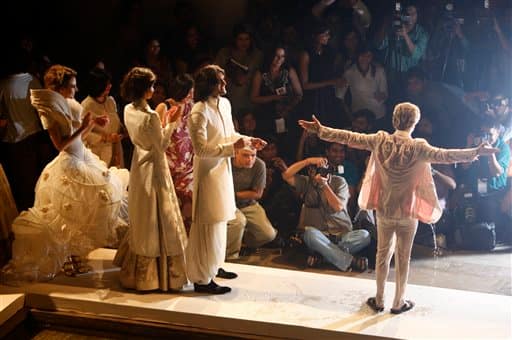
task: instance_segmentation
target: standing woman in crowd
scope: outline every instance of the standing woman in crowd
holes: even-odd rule
[[[286,126],[285,122],[289,123],[294,109],[301,100],[302,96],[302,90],[297,73],[294,68],[287,64],[287,57],[285,47],[278,45],[270,51],[270,54],[265,56],[265,60],[262,71],[256,71],[252,82],[251,101],[257,105],[257,113],[260,126],[267,132],[280,134],[286,132]],[[292,127],[296,126],[295,122]]]
[[[109,74],[103,69],[95,67],[89,72],[88,91],[88,96],[82,101],[83,113],[91,112],[94,117],[105,115],[109,118],[109,123],[102,127],[97,125],[87,137],[85,141],[87,146],[102,160],[108,165],[123,167],[123,157],[121,140],[123,136],[121,132],[122,127],[120,121],[117,111],[117,106],[114,98],[109,95],[112,87],[111,78]]]
[[[221,49],[218,53],[215,59],[215,64],[226,70],[227,91],[232,107],[232,111],[236,117],[242,108],[252,108],[249,90],[254,72],[262,66],[263,54],[254,44],[252,29],[246,24],[237,24],[233,30],[233,45]]]
[[[186,282],[184,252],[187,239],[176,195],[166,159],[165,152],[171,140],[170,138],[180,114],[180,110],[174,110],[165,115],[163,125],[157,112],[152,110],[147,102],[153,95],[156,75],[148,68],[134,67],[126,74],[121,85],[121,96],[130,103],[124,107],[124,120],[130,138],[134,146],[129,187],[129,196],[130,204],[128,209],[130,228],[115,256],[113,263],[121,268],[120,275],[121,284],[125,287],[143,291],[159,289],[164,291],[181,289]]]
[[[41,281],[53,278],[63,266],[65,274],[70,276],[88,271],[89,267],[82,263],[81,257],[87,255],[91,250],[110,244],[120,221],[120,212],[123,205],[128,181],[128,171],[115,168],[108,169],[103,162],[86,147],[82,141],[92,129],[98,126],[103,127],[109,122],[106,116],[93,117],[89,112],[80,119],[82,107],[74,98],[77,88],[76,77],[77,73],[72,69],[61,65],[53,65],[44,76],[45,89],[31,90],[31,103],[38,110],[43,127],[47,130],[54,145],[61,153],[45,167],[36,185],[34,207],[22,212],[13,223],[13,231],[15,236],[12,261],[2,270],[3,278],[8,281],[29,280]]]
[[[335,87],[342,86],[342,71],[339,65],[341,60],[335,51],[328,46],[330,35],[329,29],[326,25],[319,23],[314,27],[312,35],[312,44],[309,49],[302,52],[299,58],[299,75],[304,93],[302,116],[309,116],[313,113],[321,117],[323,121],[328,122],[328,125],[339,127],[344,126],[345,120],[341,113],[342,103],[335,97]]]
[[[166,117],[176,111],[178,111],[179,117],[176,122],[176,126],[170,138],[170,145],[165,151],[169,168],[178,198],[185,227],[188,235],[191,225],[192,210],[193,172],[193,148],[188,125],[188,122],[193,104],[193,91],[194,81],[192,77],[185,73],[176,77],[171,83],[170,92],[170,97],[156,107],[156,110],[160,116],[162,122],[164,122]]]

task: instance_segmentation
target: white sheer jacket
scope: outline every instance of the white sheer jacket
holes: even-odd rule
[[[431,171],[430,163],[452,163],[473,161],[477,155],[477,148],[459,149],[444,149],[431,146],[426,140],[418,138],[412,138],[407,132],[398,130],[392,134],[382,131],[372,134],[364,134],[343,130],[322,127],[319,132],[319,137],[324,140],[345,144],[358,149],[372,151],[367,167],[358,199],[360,208],[365,209],[376,210],[377,214],[389,218],[414,218],[426,223],[435,223],[442,216],[442,210],[439,204]]]

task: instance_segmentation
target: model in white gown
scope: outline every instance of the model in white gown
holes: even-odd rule
[[[36,185],[34,207],[22,212],[13,223],[14,240],[12,259],[7,266],[2,269],[3,282],[34,281],[42,281],[52,279],[61,269],[69,255],[85,256],[92,250],[114,242],[116,228],[121,224],[127,224],[120,217],[122,213],[122,205],[126,203],[126,191],[129,175],[126,169],[109,168],[83,144],[81,136],[74,138],[62,149],[58,156],[45,167]],[[73,136],[82,126],[79,103],[52,90],[31,90],[32,104],[37,108],[45,129],[57,129],[61,136]]]

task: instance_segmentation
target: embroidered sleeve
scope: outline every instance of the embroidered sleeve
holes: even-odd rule
[[[420,147],[420,157],[424,159],[425,161],[433,163],[445,163],[470,162],[475,160],[477,156],[478,148],[456,149],[446,149],[434,147],[430,145],[425,141],[422,141]]]
[[[346,130],[341,129],[337,129],[322,127],[319,133],[319,138],[326,141],[349,145],[350,147],[360,149],[372,151],[376,144],[380,134],[368,134],[358,133]]]

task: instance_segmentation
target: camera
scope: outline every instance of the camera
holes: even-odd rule
[[[322,177],[327,177],[327,176],[330,172],[328,168],[326,167],[317,167],[316,169],[316,173],[320,175]]]
[[[392,22],[392,28],[395,33],[400,29],[401,29],[403,25],[408,24],[412,21],[412,17],[403,13],[402,7],[400,2],[395,2],[395,9]]]
[[[447,33],[451,33],[455,31],[455,26],[460,25],[464,24],[464,18],[455,16],[454,6],[452,2],[448,2],[445,6],[444,9],[442,16],[442,26],[445,32]]]

